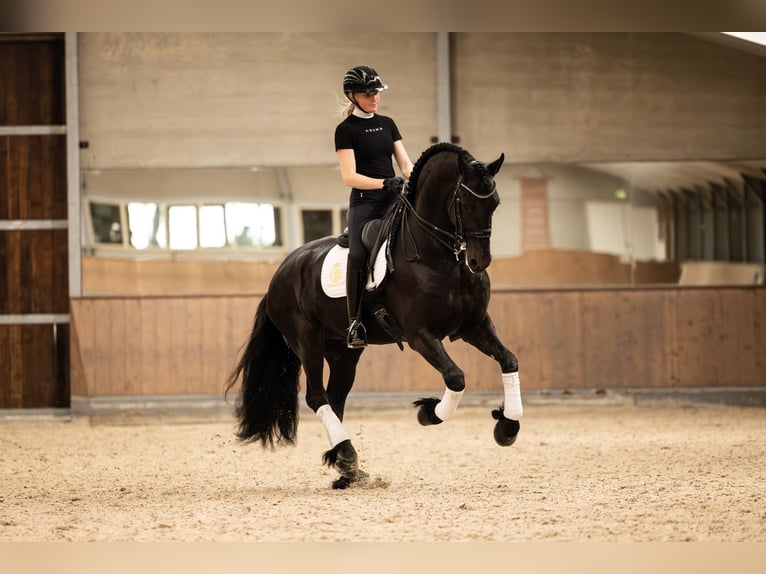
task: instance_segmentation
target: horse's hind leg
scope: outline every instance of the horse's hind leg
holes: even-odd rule
[[[325,354],[329,367],[329,378],[327,388],[327,393],[330,405],[341,421],[343,420],[346,401],[355,380],[357,364],[364,349],[348,349],[344,342],[333,342],[328,342]]]
[[[340,422],[344,416],[346,400],[354,382],[358,361],[364,349],[348,349],[344,342],[328,342],[325,355],[330,369],[327,392],[330,407]],[[336,468],[340,474],[339,478],[333,482],[333,488],[338,489],[346,488],[356,482],[362,481],[368,478],[368,474],[359,468],[356,450],[349,439],[338,444],[324,454],[323,460],[327,465]]]
[[[461,334],[462,339],[498,362],[501,368],[504,391],[504,401],[501,407],[492,411],[492,415],[496,422],[494,433],[495,441],[501,446],[509,446],[515,442],[520,428],[519,420],[523,414],[523,408],[521,399],[517,357],[502,344],[497,335],[491,318],[487,314],[483,321],[473,330]]]
[[[338,470],[340,476],[333,484],[333,488],[345,488],[363,478],[364,474],[358,469],[358,457],[348,432],[342,423],[345,400],[353,382],[353,377],[360,352],[351,351],[347,354],[329,353],[327,358],[330,366],[330,376],[327,392],[323,384],[323,370],[324,354],[321,350],[323,346],[319,340],[306,345],[306,351],[302,353],[302,360],[307,382],[306,401],[308,405],[316,414],[325,428],[331,447],[323,456],[323,463]],[[350,381],[342,375],[351,372]]]
[[[343,489],[347,488],[353,484],[364,480],[368,477],[367,473],[359,469],[357,452],[349,438],[339,443],[324,453],[323,458],[324,464],[338,471],[339,477],[332,484],[332,489]]]

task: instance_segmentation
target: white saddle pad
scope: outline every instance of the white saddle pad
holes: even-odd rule
[[[330,298],[340,298],[346,296],[346,273],[348,253],[348,248],[344,248],[337,244],[327,254],[323,262],[321,273],[321,282],[324,293]],[[385,255],[387,240],[379,249],[373,268],[373,272],[367,279],[366,290],[372,291],[380,286],[385,278],[387,271],[387,264]]]

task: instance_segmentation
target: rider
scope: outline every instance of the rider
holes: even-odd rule
[[[349,248],[346,283],[348,320],[347,345],[350,349],[367,346],[366,333],[361,316],[362,298],[367,276],[367,251],[361,240],[362,230],[366,222],[381,217],[391,198],[390,193],[400,193],[414,166],[403,144],[401,135],[393,119],[376,113],[380,102],[380,93],[388,88],[374,69],[368,66],[358,66],[348,69],[343,80],[343,90],[350,103],[344,112],[345,118],[335,129],[335,147],[344,184],[351,187],[348,216]],[[396,177],[391,160],[392,154],[404,178]]]

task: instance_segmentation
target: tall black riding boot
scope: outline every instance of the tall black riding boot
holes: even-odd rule
[[[347,269],[347,279],[346,283],[347,295],[347,310],[349,322],[349,326],[347,332],[347,348],[362,348],[367,346],[366,330],[361,321],[361,316],[362,300],[365,284],[366,275],[364,271],[353,267],[349,265]]]

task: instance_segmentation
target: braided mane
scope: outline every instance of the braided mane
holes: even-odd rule
[[[413,202],[416,196],[417,190],[417,184],[420,173],[427,162],[435,155],[442,152],[451,152],[464,155],[468,162],[474,160],[472,155],[461,147],[448,142],[441,142],[431,146],[424,151],[415,163],[411,172],[408,187],[407,194],[409,201]]]

